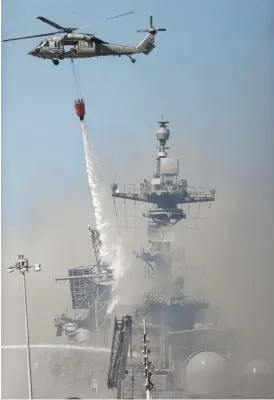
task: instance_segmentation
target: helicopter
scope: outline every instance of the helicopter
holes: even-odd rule
[[[153,25],[153,17],[150,15],[150,28],[136,31],[148,33],[144,39],[136,46],[131,46],[109,43],[104,41],[92,34],[80,33],[74,33],[75,31],[102,21],[98,21],[78,28],[66,28],[40,15],[37,19],[59,30],[55,33],[54,32],[6,39],[2,42],[26,39],[40,37],[53,36],[49,39],[45,39],[38,45],[28,52],[29,55],[39,58],[52,60],[54,65],[59,65],[60,60],[69,59],[73,60],[86,58],[106,56],[127,56],[134,63],[137,61],[131,55],[141,53],[148,55],[155,47],[155,36],[160,31],[167,31],[163,28],[157,30]],[[106,20],[115,19],[133,13],[133,11],[108,18]]]

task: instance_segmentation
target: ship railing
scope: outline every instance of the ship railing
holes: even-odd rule
[[[138,185],[136,184],[125,184],[118,187],[118,185],[114,184],[111,186],[113,191],[117,193],[130,195],[133,196],[140,196],[144,198],[151,196],[151,194],[155,192],[159,195],[162,193],[180,194],[191,199],[214,199],[216,191],[215,189],[206,190],[202,187],[187,186],[179,182],[172,185],[171,186],[163,183],[157,187],[157,190],[153,188],[149,181],[146,180]]]
[[[199,187],[192,187],[188,186],[187,191],[189,197],[192,198],[198,198],[196,197],[203,199],[211,198],[215,198],[216,190],[214,189],[205,190],[205,188]]]

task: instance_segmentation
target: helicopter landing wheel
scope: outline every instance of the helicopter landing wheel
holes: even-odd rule
[[[128,56],[132,63],[135,63],[136,61],[137,60],[133,59],[129,54]]]
[[[59,65],[59,60],[57,59],[52,59],[53,64],[55,65]]]
[[[64,55],[62,53],[59,57],[59,60],[64,60]]]

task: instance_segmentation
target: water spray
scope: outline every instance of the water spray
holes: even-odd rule
[[[85,128],[84,119],[86,113],[84,100],[82,98],[75,100],[75,110],[78,117],[79,117],[83,141],[86,168],[88,179],[88,184],[91,196],[94,211],[96,227],[100,235],[101,243],[100,250],[100,257],[104,264],[108,264],[113,273],[114,281],[113,291],[117,286],[118,282],[123,275],[124,271],[124,256],[122,247],[116,238],[114,241],[111,237],[109,222],[105,219],[104,197],[102,190],[102,186],[100,183],[100,170],[98,162],[90,144],[88,136]],[[110,314],[119,302],[119,297],[115,295],[107,311]]]
[[[50,349],[67,350],[88,351],[98,353],[110,353],[110,350],[106,348],[100,348],[89,346],[66,345],[58,344],[60,345],[42,344],[38,344],[36,345],[29,345],[30,348],[37,349]],[[25,349],[27,345],[1,345],[1,349]]]

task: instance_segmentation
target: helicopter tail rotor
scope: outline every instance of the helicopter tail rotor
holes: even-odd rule
[[[161,31],[163,32],[167,30],[164,28],[158,28],[158,29],[154,27],[153,22],[153,17],[151,14],[150,19],[150,25],[149,29],[137,30],[137,33],[144,32],[150,33],[152,34],[156,34],[157,32],[161,32]]]

